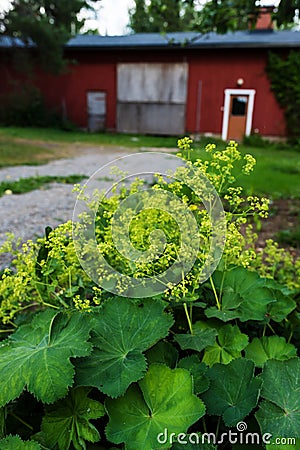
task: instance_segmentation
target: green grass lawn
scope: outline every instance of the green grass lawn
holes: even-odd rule
[[[74,184],[80,182],[89,177],[82,175],[69,175],[67,176],[41,176],[37,177],[21,178],[16,181],[6,181],[0,182],[0,197],[6,194],[21,194],[29,192],[46,186],[50,183]]]
[[[177,137],[149,136],[130,135],[106,133],[92,133],[65,131],[53,129],[23,128],[6,127],[8,128],[0,128],[0,167],[23,164],[41,164],[60,157],[74,156],[73,144],[85,146],[108,145],[134,148],[165,147],[173,151],[177,144]],[[300,198],[300,153],[285,145],[267,145],[259,146],[259,142],[255,147],[243,145],[239,147],[243,154],[250,153],[256,158],[257,164],[254,173],[249,176],[238,174],[238,184],[244,186],[247,192],[252,194],[267,195],[273,198]],[[199,142],[195,143],[193,157],[205,158],[206,154],[204,150],[206,144],[215,140],[206,138]],[[217,140],[218,149],[222,149],[226,144]]]
[[[19,165],[37,165],[44,164],[55,159],[78,155],[78,146],[90,146],[107,145],[130,148],[139,148],[160,147],[175,148],[177,145],[177,137],[142,136],[107,133],[89,133],[77,131],[65,131],[57,129],[43,128],[30,128],[0,127],[0,167],[14,166]]]
[[[0,167],[5,167],[9,166],[34,164],[43,164],[55,157],[55,152],[50,150],[46,149],[40,145],[36,144],[15,142],[11,137],[0,134]]]
[[[248,176],[238,173],[235,174],[238,180],[237,184],[244,187],[248,195],[249,194],[266,195],[274,199],[283,198],[300,198],[300,153],[291,149],[285,148],[281,150],[278,144],[275,146],[270,145],[262,148],[249,147],[244,145],[240,145],[239,149],[243,154],[250,153],[256,158],[256,165],[252,174]],[[200,158],[204,159],[207,158],[207,153],[203,150],[204,146],[196,144],[192,159]],[[224,148],[226,143],[218,143],[218,149]]]
[[[89,133],[82,131],[65,131],[57,129],[45,128],[27,128],[5,127],[0,127],[0,138],[5,137],[15,138],[29,140],[44,141],[48,142],[51,141],[63,143],[73,143],[107,145],[131,147],[162,147],[173,148],[177,146],[177,141],[178,137],[152,136],[143,136],[128,134],[106,133]]]
[[[263,149],[243,148],[243,153],[251,153],[256,159],[257,163],[253,175],[248,177],[244,175],[239,180],[242,186],[245,186],[249,193],[266,194],[275,198],[290,197],[300,198],[300,153],[290,151],[286,150],[282,151],[274,150],[266,148]]]

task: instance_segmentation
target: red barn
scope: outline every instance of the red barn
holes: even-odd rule
[[[62,108],[66,116],[78,126],[92,131],[100,129],[114,130],[118,132],[180,135],[186,132],[193,133],[219,135],[226,139],[239,139],[243,136],[255,132],[267,137],[284,137],[286,133],[284,116],[270,88],[270,83],[265,70],[269,51],[282,52],[300,48],[300,31],[255,30],[230,33],[223,35],[212,33],[202,35],[195,33],[171,33],[164,36],[157,33],[138,34],[111,37],[107,36],[79,35],[68,42],[65,47],[65,57],[76,62],[69,65],[67,73],[59,76],[40,75],[37,82],[49,106]],[[6,47],[1,41],[0,48]]]

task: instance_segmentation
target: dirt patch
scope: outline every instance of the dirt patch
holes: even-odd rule
[[[258,247],[263,247],[266,240],[268,239],[272,239],[278,242],[280,246],[286,249],[299,258],[300,256],[300,199],[281,199],[279,200],[275,200],[271,203],[269,217],[261,221],[261,229],[258,231],[259,235]]]

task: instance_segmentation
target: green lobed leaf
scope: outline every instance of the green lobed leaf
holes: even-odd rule
[[[58,446],[59,450],[69,450],[71,442],[76,450],[82,450],[85,446],[84,441],[95,442],[100,441],[100,436],[98,431],[94,425],[89,421],[92,419],[97,419],[105,415],[105,411],[103,405],[97,401],[90,399],[88,396],[90,388],[79,387],[71,390],[66,398],[59,401],[52,405],[46,407],[46,412],[43,418],[41,428],[42,441],[51,448]]]
[[[210,381],[206,374],[208,368],[204,363],[200,362],[198,355],[192,355],[181,359],[178,363],[178,368],[183,368],[188,370],[191,374],[193,378],[194,384],[194,393],[199,394],[205,392],[209,387]]]
[[[184,369],[171,369],[164,365],[152,364],[143,379],[136,385],[131,385],[123,397],[116,399],[107,399],[105,404],[110,420],[106,429],[107,439],[116,444],[125,443],[126,450],[149,450],[170,447],[170,442],[159,444],[158,435],[168,429],[168,434],[173,433],[178,434],[184,432],[205,413],[205,407],[202,401],[192,393],[193,386],[192,379],[188,371]]]
[[[252,272],[241,267],[237,267],[227,271],[225,278],[223,272],[217,271],[213,274],[213,278],[215,286],[219,294],[221,293],[221,309],[214,307],[209,308],[204,312],[208,318],[215,317],[223,321],[228,321],[238,317],[242,322],[252,320],[256,320],[260,321],[266,318],[268,304],[275,302],[274,297],[270,289],[268,289],[267,280],[260,278],[256,272]]]
[[[270,433],[275,437],[291,437],[300,438],[300,358],[293,358],[286,361],[282,361],[270,360],[265,363],[261,377],[263,382],[263,386],[261,395],[265,400],[261,403],[258,411],[255,416],[260,426],[262,433]]]
[[[57,313],[49,310],[37,315],[30,325],[22,325],[17,330],[0,348],[0,371],[1,375],[0,388],[0,407],[19,396],[25,387],[38,399],[46,403],[50,403],[66,395],[69,386],[73,385],[74,368],[70,361],[70,357],[84,356],[89,354],[92,347],[88,340],[91,326],[89,320],[77,311],[70,314],[61,312]]]
[[[214,344],[206,347],[203,358],[203,362],[210,366],[211,366],[217,363],[228,364],[234,359],[241,357],[241,351],[247,346],[248,342],[248,336],[242,333],[237,325],[232,326],[230,323],[219,328],[217,337]]]
[[[157,300],[147,299],[140,301],[119,298],[107,301],[101,309],[94,323],[92,342],[95,348],[91,356],[76,363],[77,371],[76,381],[78,385],[94,386],[111,397],[117,397],[123,394],[131,383],[137,381],[143,377],[147,368],[146,360],[143,352],[154,345],[159,340],[167,336],[169,329],[173,324],[173,319],[171,315],[164,312],[165,305]]]
[[[280,290],[272,290],[273,296],[276,301],[268,305],[267,310],[267,316],[269,320],[271,319],[276,322],[280,322],[286,318],[288,314],[289,314],[295,309],[297,305],[295,301],[290,297],[286,295]]]
[[[161,363],[166,365],[171,368],[175,368],[178,358],[178,352],[174,346],[168,342],[164,341],[160,341],[149,349],[146,354],[147,361],[149,365],[155,363]]]
[[[297,351],[294,345],[287,343],[284,337],[274,336],[267,337],[265,336],[261,338],[254,338],[250,344],[245,348],[245,354],[246,358],[252,360],[257,367],[263,367],[264,363],[269,359],[282,360],[287,360],[296,356],[297,356]]]
[[[36,442],[30,441],[22,441],[20,437],[18,436],[10,436],[12,435],[0,440],[0,450],[41,450],[41,446]]]
[[[210,387],[202,396],[207,408],[208,415],[215,415],[222,416],[226,426],[235,426],[238,422],[242,420],[256,407],[261,387],[262,381],[254,376],[254,363],[244,358],[232,360],[228,365],[216,364],[206,372],[210,380]]]
[[[174,339],[180,346],[182,350],[191,349],[200,352],[206,347],[213,344],[215,340],[215,336],[217,335],[217,331],[215,329],[209,328],[204,329],[199,327],[193,326],[193,334],[176,334]]]

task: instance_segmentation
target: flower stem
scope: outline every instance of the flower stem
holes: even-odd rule
[[[221,310],[221,306],[216,290],[212,277],[210,277],[210,281],[214,295],[216,300],[217,307],[220,311]]]
[[[16,419],[21,423],[31,430],[32,432],[34,428],[26,422],[21,418],[12,412],[9,412],[10,415]]]
[[[192,324],[191,321],[188,310],[187,305],[185,302],[184,305],[183,303],[184,308],[188,323],[191,335],[192,334],[193,334]]]

